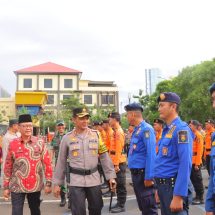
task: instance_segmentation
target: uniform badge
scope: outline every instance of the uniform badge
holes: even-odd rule
[[[78,152],[77,151],[73,151],[72,154],[74,157],[78,156]]]
[[[215,141],[213,141],[212,144],[212,146],[215,146]]]
[[[137,145],[135,143],[133,146],[134,151],[136,149]]]
[[[150,135],[149,131],[146,131],[144,132],[145,138],[149,138],[150,136]]]
[[[162,147],[162,155],[167,156],[168,152],[168,148],[166,147]]]
[[[183,131],[179,131],[178,134],[178,143],[184,143],[182,144],[187,143],[188,143],[188,132],[185,130],[181,130]]]
[[[165,98],[165,94],[161,93],[160,95],[160,99],[162,102]]]

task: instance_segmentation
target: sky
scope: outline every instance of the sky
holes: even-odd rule
[[[47,62],[51,62],[75,69],[83,72],[82,79],[102,81],[113,81],[118,85],[121,105],[127,104],[129,95],[137,95],[139,89],[144,89],[144,69],[159,68],[162,72],[162,78],[167,79],[178,74],[184,67],[194,65],[206,60],[210,60],[215,57],[215,30],[214,25],[215,15],[214,11],[215,5],[215,0],[108,0],[18,0],[0,0],[0,85],[14,96],[16,88],[16,77],[13,71]]]

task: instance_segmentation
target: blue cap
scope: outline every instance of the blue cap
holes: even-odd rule
[[[143,112],[143,106],[142,108],[141,104],[134,102],[130,104],[129,104],[124,107],[125,111],[134,111],[138,110],[142,112]]]
[[[161,93],[157,99],[158,104],[160,102],[170,102],[178,104],[180,104],[181,101],[179,96],[175,93],[171,92],[163,92],[165,93]]]
[[[215,92],[215,83],[214,83],[210,86],[209,90],[211,95],[213,92],[214,90]]]

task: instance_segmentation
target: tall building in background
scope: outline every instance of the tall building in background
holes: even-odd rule
[[[163,80],[165,78],[162,78],[162,73],[160,69],[156,68],[153,68],[149,69],[145,69],[145,93],[146,95],[150,95],[155,92],[156,86],[159,82]]]
[[[0,86],[0,98],[9,98],[11,95],[4,89]]]

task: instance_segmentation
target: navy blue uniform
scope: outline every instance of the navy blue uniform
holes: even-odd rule
[[[193,139],[191,131],[187,124],[180,119],[180,117],[176,117],[170,125],[166,125],[163,130],[162,137],[159,142],[159,149],[158,154],[155,161],[155,177],[158,189],[158,193],[160,198],[161,206],[161,213],[167,215],[172,214],[188,214],[188,188],[190,181],[190,174],[192,166],[192,145]],[[180,212],[176,213],[172,213],[170,210],[170,206],[173,196],[173,195],[180,196],[184,197],[184,210]]]
[[[154,130],[151,125],[150,125],[143,120],[138,126],[134,128],[130,142],[130,146],[128,160],[128,166],[131,171],[132,180],[139,208],[142,212],[142,214],[152,215],[157,214],[157,208],[154,196],[154,187],[144,187],[144,180],[152,180],[154,176],[154,164],[156,153],[155,151],[156,143]]]
[[[210,164],[210,178],[208,187],[208,191],[206,196],[205,209],[207,212],[211,212],[215,213],[215,132],[213,132],[211,137],[212,143],[211,148],[211,152],[210,157],[211,155]]]

